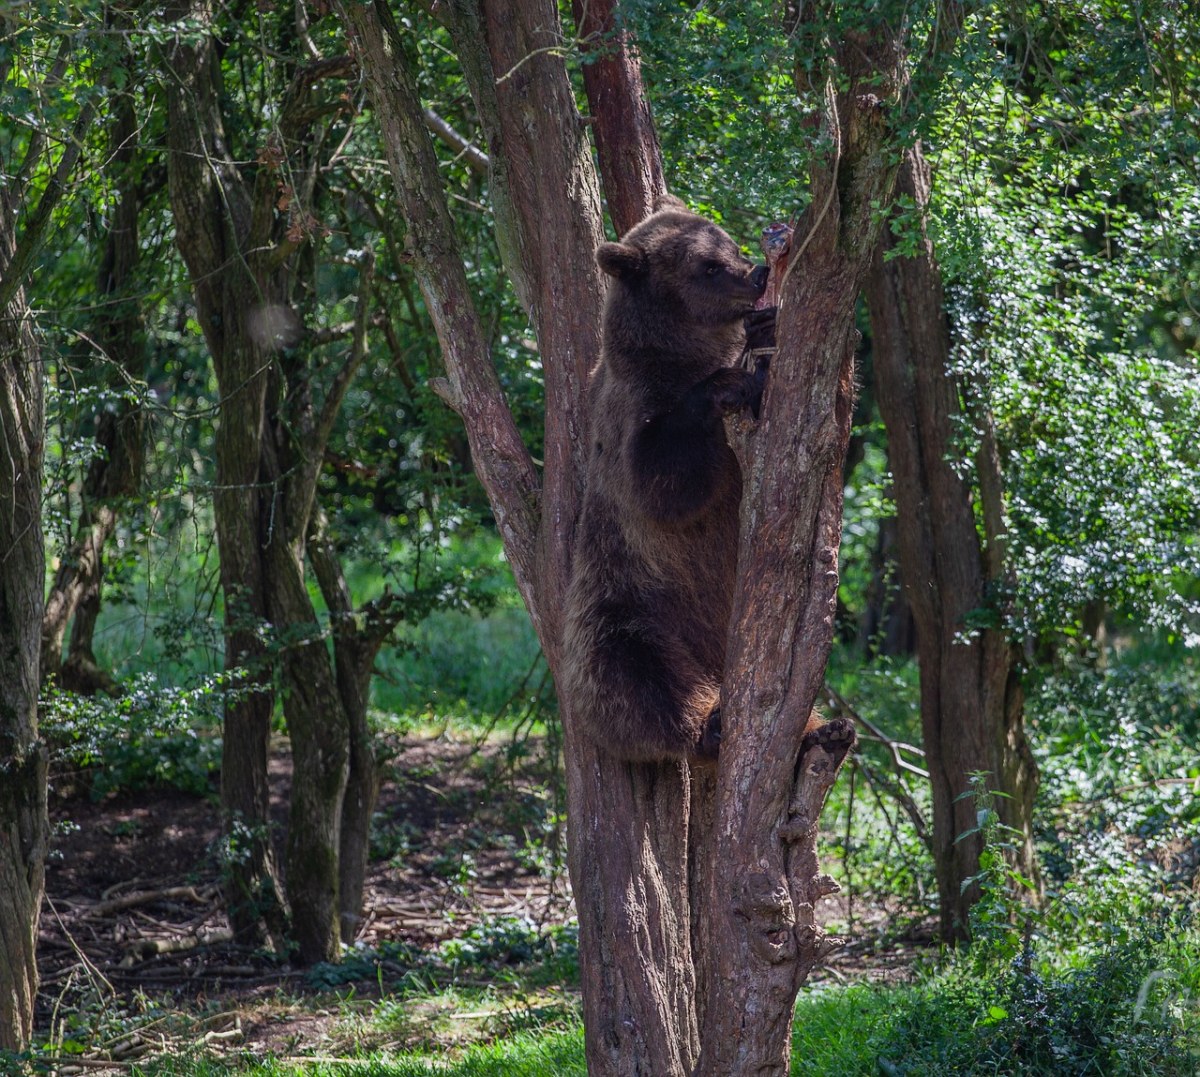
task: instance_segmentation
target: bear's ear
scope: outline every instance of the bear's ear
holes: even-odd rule
[[[643,273],[646,268],[647,261],[645,253],[638,248],[627,244],[607,242],[600,245],[597,250],[597,262],[604,272],[619,279],[625,279]]]
[[[654,204],[654,211],[656,212],[667,209],[689,211],[685,202],[677,197],[670,194],[664,193],[656,198]]]

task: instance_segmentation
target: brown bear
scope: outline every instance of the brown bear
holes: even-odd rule
[[[724,431],[723,415],[747,406],[756,414],[766,369],[750,373],[738,365],[752,327],[756,346],[773,341],[774,310],[751,314],[767,283],[767,266],[754,267],[722,229],[672,199],[615,243],[603,243],[596,252],[599,265],[611,278],[604,314],[602,352],[588,386],[590,448],[583,504],[566,607],[564,685],[581,731],[614,755],[632,761],[715,758],[720,740],[719,699],[736,564],[741,473]]]

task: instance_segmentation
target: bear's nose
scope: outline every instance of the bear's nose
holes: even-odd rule
[[[760,294],[765,291],[769,273],[768,267],[764,264],[754,268],[750,275],[750,279],[753,286],[758,290]]]

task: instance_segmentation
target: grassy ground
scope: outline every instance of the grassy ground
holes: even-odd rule
[[[384,657],[376,698],[390,713],[376,715],[391,767],[373,830],[369,925],[342,963],[299,974],[268,954],[239,952],[221,941],[215,839],[216,690],[202,683],[175,696],[149,680],[116,703],[52,713],[46,727],[63,751],[55,770],[57,832],[43,930],[43,989],[34,1058],[0,1060],[0,1071],[136,1072],[174,1077],[316,1073],[567,1075],[584,1073],[573,927],[564,871],[563,800],[555,763],[552,694],[521,611],[501,601],[487,617],[449,611],[405,632],[402,645]],[[850,941],[803,991],[797,1008],[792,1073],[799,1075],[999,1075],[1193,1077],[1200,1073],[1200,941],[1191,914],[1200,867],[1200,666],[1187,651],[1151,642],[1114,651],[1108,663],[1067,665],[1029,678],[1027,714],[1042,776],[1037,822],[1045,901],[1037,912],[1020,902],[1002,867],[993,870],[970,952],[940,955],[929,934],[934,898],[930,866],[909,812],[929,813],[922,784],[909,778],[907,809],[893,795],[889,747],[864,738],[864,758],[842,775],[824,816],[824,863],[847,891],[824,911],[826,926]],[[848,705],[901,744],[917,744],[915,669],[908,662],[880,659],[868,664],[847,650],[831,662],[829,708]],[[194,891],[101,913],[106,900],[182,887]],[[142,669],[165,668],[156,635],[143,621]],[[289,771],[282,753],[271,770],[282,817]],[[151,953],[182,938],[193,948]]]
[[[81,828],[59,836],[43,930],[45,983],[39,1022],[39,1052],[33,1059],[0,1061],[0,1072],[24,1068],[57,1073],[135,1072],[170,1077],[265,1077],[299,1073],[558,1077],[585,1073],[574,930],[566,897],[553,883],[562,861],[550,842],[555,801],[545,758],[495,737],[480,747],[441,732],[393,743],[392,775],[376,821],[369,902],[374,915],[358,946],[339,964],[298,973],[266,954],[246,954],[216,940],[193,950],[146,955],[141,943],[202,936],[221,921],[204,850],[216,829],[210,799],[160,788],[57,803],[56,814]],[[792,1072],[797,1075],[1108,1075],[1191,1077],[1200,1071],[1200,937],[1182,892],[1150,889],[1129,864],[1060,885],[1036,915],[1013,903],[1001,877],[989,894],[971,951],[956,956],[909,944],[887,919],[899,908],[916,924],[921,911],[892,894],[882,902],[870,887],[887,883],[859,867],[856,914],[844,899],[825,912],[831,924],[853,924],[850,943],[803,991],[797,1007]],[[868,807],[845,804],[852,842],[863,856]],[[103,906],[128,893],[131,876],[141,892],[163,894],[120,910]],[[827,847],[845,839],[844,818],[835,812]],[[274,766],[273,781],[284,786],[287,768]]]

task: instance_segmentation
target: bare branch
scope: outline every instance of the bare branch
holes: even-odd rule
[[[426,124],[433,133],[446,145],[455,151],[474,172],[487,175],[490,163],[488,156],[473,143],[462,135],[450,124],[430,108],[426,107],[422,110]]]

